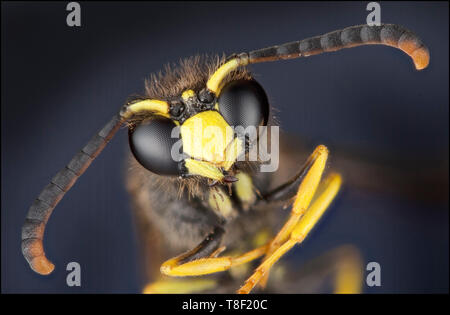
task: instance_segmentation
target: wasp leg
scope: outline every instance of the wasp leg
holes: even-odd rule
[[[299,186],[304,180],[305,176],[319,157],[320,156],[326,159],[328,152],[325,146],[319,145],[309,157],[298,173],[294,176],[288,181],[262,196],[261,199],[267,202],[287,201],[295,197],[298,192]]]
[[[180,294],[200,292],[211,289],[217,286],[217,281],[213,279],[165,279],[163,278],[147,284],[143,290],[143,294]],[[211,255],[213,256],[220,250],[219,246],[224,233],[224,231],[221,227],[217,226],[198,246],[181,257],[178,263],[182,264],[203,257]]]
[[[309,205],[319,185],[326,163],[328,156],[328,150],[324,145],[319,145],[308,159],[303,169],[308,171],[302,176],[300,176],[302,180],[298,188],[290,217],[283,227],[272,241],[269,250],[280,245],[280,243],[286,240],[301,217],[305,212]]]
[[[227,256],[221,257],[217,257],[225,248],[220,246],[220,242],[225,231],[220,227],[216,227],[213,232],[206,237],[196,248],[178,256],[170,259],[163,263],[160,269],[163,274],[170,276],[195,276],[209,274],[224,271],[234,266],[241,265],[258,258],[264,255],[268,246],[265,245],[237,257],[231,257]]]
[[[335,284],[334,293],[339,294],[359,294],[362,290],[363,276],[362,272],[363,268],[362,260],[359,252],[356,248],[347,245],[336,249],[333,253],[336,257],[335,270]]]
[[[297,223],[300,224],[303,220],[298,222],[300,218],[308,207],[316,191],[323,173],[328,155],[328,149],[324,146],[319,146],[313,153],[307,163],[307,171],[301,183],[296,196],[291,217],[272,242],[237,257],[216,257],[221,250],[219,237],[223,232],[222,228],[217,228],[198,246],[194,249],[181,255],[168,260],[161,267],[161,272],[166,275],[173,276],[195,276],[224,271],[236,266],[244,264],[258,258],[267,253],[272,244],[277,244],[286,240],[296,229]],[[267,261],[272,262],[269,267],[284,254],[277,250],[268,257]],[[258,276],[258,280],[266,273],[261,271],[259,267],[255,273]],[[321,195],[316,202],[322,206],[325,204],[318,202],[325,197]],[[251,286],[248,290],[248,293],[258,281],[253,281]],[[338,175],[331,177],[340,179]],[[324,192],[323,195],[330,196]],[[279,248],[286,247],[284,245]],[[277,257],[274,261],[273,257]],[[267,265],[266,261],[263,265]]]
[[[257,268],[251,277],[247,279],[244,285],[238,291],[238,293],[249,293],[253,288],[270,269],[275,263],[279,259],[296,244],[302,242],[310,231],[318,221],[336,195],[341,185],[342,180],[339,174],[333,173],[323,182],[319,188],[320,193],[301,219],[295,224],[293,228],[286,228],[291,230],[288,240],[274,250],[272,254]],[[303,203],[308,205],[312,197],[307,197],[303,195],[298,195],[294,204],[294,208],[296,208]],[[317,177],[320,179],[321,173],[316,175],[313,181],[312,178],[308,180],[308,174],[305,179],[311,187],[316,185]],[[316,187],[308,192],[315,191]],[[313,165],[310,172],[313,171],[314,165]],[[300,186],[299,193],[301,190]]]
[[[181,264],[185,263],[212,255],[213,253],[219,249],[223,236],[225,232],[223,228],[217,225],[213,230],[198,246],[186,253],[180,256],[179,263]]]
[[[300,218],[303,215],[316,191],[326,164],[328,156],[328,151],[326,147],[322,145],[319,145],[310,156],[302,168],[291,180],[268,193],[264,198],[265,200],[270,201],[286,200],[294,197],[296,192],[296,197],[290,217],[283,227],[271,242],[267,253],[266,254],[265,259],[271,255],[274,251],[283,242],[287,239]],[[268,271],[262,278],[260,283],[262,287],[265,287],[269,275]]]
[[[180,262],[185,258],[185,254],[171,259],[162,264],[161,269],[162,273],[169,276],[176,276],[180,277],[187,276],[196,276],[210,274],[212,273],[225,271],[233,267],[241,265],[256,259],[265,254],[268,246],[264,245],[237,257],[223,256],[225,257],[210,257],[202,258],[184,263]]]
[[[362,292],[363,278],[363,259],[358,249],[352,245],[345,244],[326,252],[318,257],[307,262],[299,268],[285,267],[283,275],[276,283],[272,283],[271,292],[282,293],[293,293],[311,294],[323,292],[323,289],[331,288],[333,293],[342,294],[357,294]],[[279,266],[278,263],[274,268]],[[331,283],[331,287],[327,286]]]
[[[162,279],[151,283],[146,286],[143,291],[144,294],[182,294],[197,293],[201,292],[215,288],[218,284],[215,279]]]

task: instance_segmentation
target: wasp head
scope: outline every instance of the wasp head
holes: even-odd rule
[[[250,128],[256,128],[261,125],[267,125],[269,110],[267,97],[263,89],[248,73],[245,69],[238,69],[239,64],[222,61],[213,67],[200,63],[200,59],[192,59],[181,64],[181,69],[153,79],[146,85],[153,84],[157,87],[147,87],[148,94],[146,98],[140,99],[127,105],[123,111],[135,114],[145,113],[140,120],[134,122],[129,133],[129,140],[132,153],[138,162],[151,172],[161,175],[185,178],[195,176],[209,179],[213,183],[229,183],[235,181],[233,166],[239,160],[245,160],[245,154],[248,150],[250,143],[246,134]],[[169,84],[165,90],[160,88],[165,84]]]

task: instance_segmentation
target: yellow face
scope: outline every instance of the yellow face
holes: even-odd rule
[[[238,157],[243,151],[243,142],[235,135],[234,131],[219,112],[217,106],[204,109],[196,113],[194,112],[190,117],[183,121],[176,121],[171,118],[169,102],[159,100],[143,100],[130,105],[124,111],[123,116],[126,120],[141,111],[153,112],[156,115],[165,117],[173,121],[173,123],[180,126],[180,130],[183,148],[183,152],[186,156],[184,160],[184,165],[189,175],[197,175],[219,181],[227,181],[226,174],[236,161]],[[239,66],[247,64],[246,60],[242,61],[237,59],[232,59],[221,66],[209,79],[206,85],[206,90],[216,97],[220,94],[223,79],[228,74]],[[181,98],[185,104],[190,104],[197,100],[197,95],[193,90],[187,89],[181,94]]]
[[[203,111],[187,119],[180,127],[183,146],[183,151],[191,157],[199,160],[206,161],[215,165],[224,167],[226,154],[226,149],[233,139],[233,130],[219,113],[215,111]]]
[[[224,119],[219,112],[215,111],[209,110],[197,114],[187,119],[180,127],[183,146],[183,152],[190,157],[186,164],[190,174],[199,175],[217,180],[221,180],[223,175],[220,169],[229,170],[236,160],[241,150],[241,141],[234,137],[234,131]]]
[[[168,106],[164,106],[165,102],[156,100],[146,100],[131,105],[129,111],[137,112],[144,110],[152,111],[158,116],[162,116],[171,120],[174,124],[180,126],[180,130],[183,152],[185,156],[184,165],[188,172],[186,175],[196,175],[215,180],[220,181],[224,180],[225,174],[233,165],[242,151],[243,153],[243,143],[239,138],[235,136],[235,132],[223,117],[220,112],[213,108],[196,113],[180,123],[170,118]],[[187,90],[182,93],[181,97],[187,104],[191,99],[197,99],[194,91]]]
[[[228,171],[234,163],[242,150],[241,146],[243,142],[234,136],[234,131],[217,110],[208,110],[197,113],[185,120],[180,127],[183,147],[183,153],[189,156],[185,161],[185,165],[191,175],[198,175],[216,180],[222,180],[224,176],[223,171]],[[196,99],[196,93],[192,90],[187,90],[182,93],[181,97],[186,104],[192,99]]]

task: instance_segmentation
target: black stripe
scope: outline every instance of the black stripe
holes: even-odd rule
[[[114,133],[114,129],[118,128],[121,124],[121,120],[119,115],[115,115],[98,133],[99,136],[103,137],[107,141],[111,138]]]
[[[81,151],[85,153],[91,157],[92,158],[96,156],[99,152],[106,144],[106,143],[105,139],[98,134],[95,134],[91,139],[82,149]]]
[[[352,27],[346,28],[341,31],[341,42],[344,48],[345,47],[349,47],[359,45],[363,43],[363,41],[361,37],[361,26],[356,26],[358,27]]]
[[[37,239],[42,239],[43,234],[41,230],[43,226],[45,223],[39,220],[35,220],[29,219],[27,218],[22,228],[22,241],[28,239],[32,238]]]
[[[36,242],[36,240],[43,242],[42,241],[42,240],[38,238],[26,238],[28,239],[23,239],[21,243],[22,251],[23,254],[27,261],[29,262],[35,257],[37,257],[30,251],[34,248],[29,245]]]
[[[284,44],[278,47],[277,52],[277,54],[281,56],[298,55],[300,52],[299,46],[299,42],[297,41],[293,42],[292,42]]]
[[[401,28],[397,25],[387,24],[389,25],[384,25],[380,32],[380,36],[381,42],[395,46],[398,46],[398,42],[401,36],[406,30],[402,28]]]
[[[28,213],[26,217],[28,219],[41,221],[46,222],[50,214],[53,207],[46,203],[38,199],[36,199],[31,206]]]
[[[422,41],[418,38],[411,32],[408,31],[402,34],[398,41],[398,43],[399,47],[402,43],[403,42],[414,43],[415,48],[409,52],[411,53],[420,48],[424,47],[424,45]]]
[[[63,196],[64,195],[64,191],[62,191],[59,187],[52,183],[49,183],[43,190],[37,198],[38,199],[44,202],[53,207],[56,206],[56,205]]]
[[[72,171],[78,176],[82,174],[85,169],[89,166],[93,159],[88,155],[82,151],[79,151],[72,159],[66,167]]]
[[[183,264],[194,260],[207,257],[211,255],[214,251],[218,249],[222,240],[223,236],[225,232],[223,228],[216,226],[212,232],[194,249],[185,257],[179,261],[179,264]]]
[[[277,50],[278,46],[273,46],[271,47],[270,47],[250,52],[249,55],[250,60],[256,59],[260,59],[269,58],[277,55]]]
[[[364,25],[361,29],[359,33],[360,33],[360,37],[363,43],[379,43],[381,42],[380,33],[382,26],[372,26]]]
[[[302,182],[306,174],[310,169],[314,163],[315,160],[310,157],[297,174],[292,178],[288,181],[262,196],[260,200],[268,202],[286,201],[294,197],[296,194],[300,185]]]
[[[59,188],[65,192],[69,190],[75,182],[77,180],[78,176],[72,171],[66,167],[65,168],[61,170],[52,178],[51,183],[53,183],[59,187]]]
[[[320,53],[322,52],[322,48],[320,38],[321,40],[321,36],[317,36],[312,38],[311,38],[300,41],[299,46],[300,53],[305,56],[308,56]]]
[[[329,51],[334,51],[338,49],[342,48],[341,35],[341,31],[339,30],[340,31],[336,31],[329,33],[326,34],[321,37],[321,46],[323,50],[324,51],[328,52]]]

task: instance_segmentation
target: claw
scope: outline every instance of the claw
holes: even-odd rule
[[[238,178],[235,177],[231,175],[226,175],[225,177],[224,175],[223,182],[226,183],[233,183],[239,180],[238,179]]]

